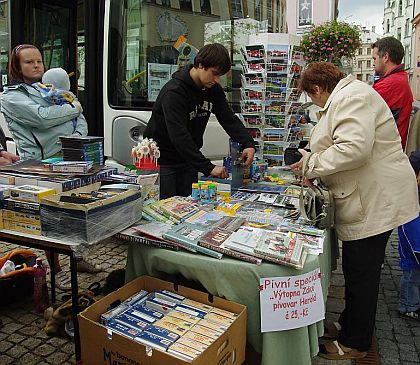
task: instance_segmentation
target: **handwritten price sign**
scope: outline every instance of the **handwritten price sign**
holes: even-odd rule
[[[260,297],[261,319],[261,332],[280,331],[303,327],[317,322],[324,319],[324,300],[321,285],[321,274],[319,268],[311,272],[296,276],[264,278],[260,279]]]

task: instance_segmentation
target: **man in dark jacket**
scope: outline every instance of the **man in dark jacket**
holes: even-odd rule
[[[203,142],[204,132],[211,113],[215,114],[220,124],[231,138],[243,146],[242,161],[245,166],[250,166],[255,152],[255,144],[245,128],[228,104],[223,89],[219,84],[221,76],[228,72],[231,66],[229,54],[225,47],[220,44],[209,44],[202,48],[197,55],[193,66],[189,65],[174,73],[171,80],[163,87],[159,94],[152,111],[152,115],[144,133],[144,137],[153,138],[157,143],[161,153],[159,160],[160,166],[160,194],[162,199],[176,195],[185,196],[191,195],[191,184],[197,181],[197,171],[219,178],[225,178],[229,175],[223,166],[216,166],[200,152]]]
[[[403,149],[405,148],[408,132],[412,107],[413,99],[412,93],[408,81],[408,77],[403,64],[401,64],[404,56],[404,49],[400,41],[393,37],[385,37],[375,42],[372,46],[373,50],[373,55],[375,74],[380,77],[375,80],[373,87],[383,98],[390,108],[396,122],[401,139]]]

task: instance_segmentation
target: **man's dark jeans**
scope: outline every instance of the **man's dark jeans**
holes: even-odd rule
[[[197,182],[198,178],[198,172],[190,164],[186,163],[171,165],[160,165],[160,199],[168,198],[174,196],[187,196],[191,195],[192,183]]]

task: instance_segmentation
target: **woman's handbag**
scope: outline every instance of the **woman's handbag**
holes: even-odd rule
[[[300,213],[304,218],[306,220],[320,229],[330,228],[334,226],[334,202],[332,193],[321,183],[315,184],[308,187],[305,193],[303,185],[304,177],[302,177],[299,206],[300,204]],[[303,164],[303,173],[306,169],[306,163]]]

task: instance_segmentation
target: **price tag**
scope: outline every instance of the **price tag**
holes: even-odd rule
[[[261,332],[280,331],[303,327],[317,322],[325,318],[324,300],[321,285],[321,274],[319,268],[311,272],[296,276],[264,278],[260,279],[260,298],[261,320]]]

